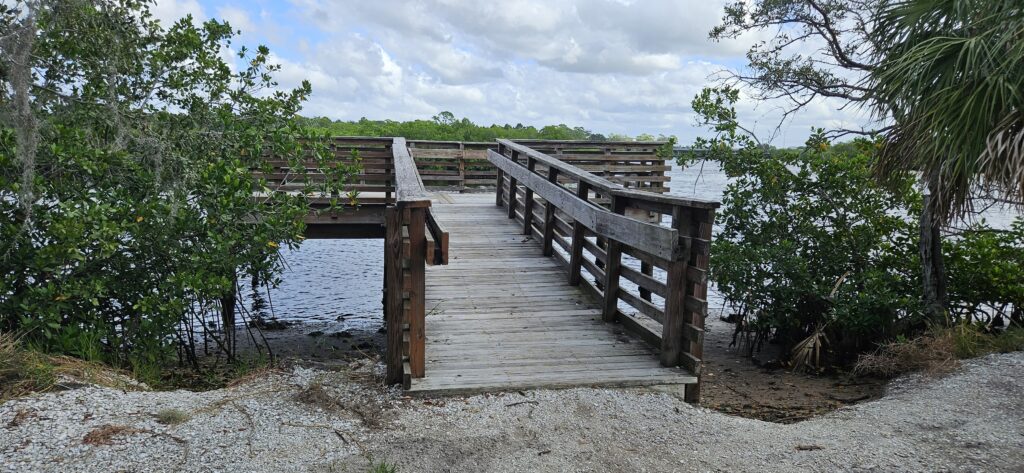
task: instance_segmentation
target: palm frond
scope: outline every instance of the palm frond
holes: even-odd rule
[[[1006,196],[1015,200],[1024,200],[1022,144],[1020,115],[1024,109],[1024,7],[1015,0],[907,0],[883,4],[873,33],[879,47],[877,55],[878,66],[867,79],[876,99],[876,113],[889,115],[895,124],[881,153],[876,170],[882,177],[915,171],[934,177],[932,202],[937,214],[949,219],[970,209],[972,188],[980,183],[1005,190]]]

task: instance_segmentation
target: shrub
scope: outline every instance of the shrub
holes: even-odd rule
[[[1004,327],[1009,321],[1024,327],[1024,219],[1018,218],[1008,230],[997,230],[986,226],[982,223],[972,225],[957,235],[944,241],[945,262],[949,279],[950,314],[953,322],[970,324],[976,322]]]
[[[737,124],[732,105],[739,95],[735,90],[706,90],[694,100],[694,108],[717,134],[711,139],[697,139],[692,154],[717,161],[730,180],[724,194],[722,211],[717,220],[722,226],[712,245],[711,276],[721,293],[738,308],[747,323],[790,347],[811,335],[818,337],[814,343],[801,345],[816,348],[826,343],[840,359],[846,359],[901,330],[898,325],[912,321],[918,312],[915,224],[906,217],[921,203],[909,176],[896,191],[880,187],[870,175],[876,147],[873,141],[861,140],[833,148],[818,129],[801,149],[777,150],[760,144]]]
[[[253,178],[252,169],[267,169],[268,153],[295,162],[307,152],[324,164],[328,156],[317,137],[299,128],[294,116],[311,91],[308,82],[291,91],[276,91],[267,48],[237,48],[237,70],[223,58],[234,32],[228,24],[212,20],[196,26],[189,16],[165,28],[148,13],[148,2],[108,2],[29,2],[0,8],[0,28],[6,35],[0,46],[0,252],[0,330],[22,333],[35,348],[128,366],[146,379],[156,379],[161,365],[173,357],[175,349],[195,366],[193,329],[234,301],[238,274],[259,285],[273,284],[282,266],[278,247],[298,245],[303,230],[302,218],[308,210],[304,196],[269,193],[264,180]],[[346,166],[327,171],[331,178],[321,193],[337,189],[355,169]],[[220,346],[232,355],[231,339],[218,340]]]

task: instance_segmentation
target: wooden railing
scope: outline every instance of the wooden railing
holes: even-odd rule
[[[670,158],[658,154],[665,142],[602,142],[580,141],[524,140],[514,141],[544,153],[625,186],[658,193],[667,192],[669,178],[666,174],[669,168],[665,161]],[[487,150],[494,147],[494,142],[467,142],[410,140],[408,144],[422,179],[426,186],[458,190],[476,187],[488,187],[494,185],[497,169],[487,158]]]
[[[300,191],[315,192],[319,184],[327,184],[331,176],[324,171],[328,168],[348,165],[359,164],[360,172],[346,180],[340,193],[323,192],[309,195],[310,204],[315,207],[327,207],[332,199],[345,199],[348,192],[357,192],[361,203],[368,205],[387,203],[393,203],[392,194],[394,190],[392,138],[352,137],[340,137],[329,140],[328,149],[332,155],[327,163],[319,163],[311,156],[307,156],[296,163],[271,157],[267,162],[270,169],[269,174],[256,169],[253,176],[265,178],[269,187],[277,191],[295,192]]]
[[[387,330],[386,378],[390,384],[400,382],[408,388],[412,378],[424,377],[425,370],[425,264],[448,264],[448,233],[434,218],[430,210],[431,206],[430,196],[425,189],[404,138],[395,138],[392,145],[396,193],[395,204],[385,210],[385,315]]]
[[[487,159],[496,166],[496,204],[507,208],[508,216],[522,222],[523,232],[539,241],[544,255],[553,257],[568,270],[568,284],[581,285],[603,302],[603,319],[608,322],[619,322],[659,349],[662,364],[668,366],[681,365],[700,377],[703,342],[710,241],[716,203],[632,190],[520,143],[499,139],[498,151],[489,150]],[[626,216],[637,212],[670,216],[669,227]],[[686,386],[685,396],[690,403],[699,401],[700,384]],[[654,267],[663,270],[655,275]]]
[[[494,167],[486,158],[487,149],[494,146],[494,142],[469,142],[410,140],[408,144],[420,175],[426,186],[458,190],[464,190],[468,188],[493,185],[496,171]]]

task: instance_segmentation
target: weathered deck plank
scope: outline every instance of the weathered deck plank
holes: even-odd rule
[[[413,379],[409,392],[423,394],[454,394],[484,391],[585,386],[625,386],[696,383],[696,378],[684,369],[662,367],[654,350],[618,325],[602,323],[601,302],[566,282],[566,274],[553,259],[542,256],[540,243],[522,234],[522,225],[508,218],[505,210],[495,206],[492,194],[451,194],[437,200],[433,208],[434,216],[450,231],[449,265],[426,268],[426,377]]]

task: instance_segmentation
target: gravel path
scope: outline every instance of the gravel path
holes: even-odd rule
[[[301,368],[260,377],[242,385],[210,392],[124,392],[106,388],[88,387],[15,400],[0,405],[0,471],[267,471],[364,472],[381,461],[398,464],[398,471],[1024,471],[1024,352],[991,356],[967,362],[961,370],[943,379],[912,377],[895,381],[884,398],[796,424],[780,425],[726,415],[685,404],[675,392],[645,389],[578,389],[432,399],[406,399],[397,391],[378,387],[371,381],[381,367],[355,363],[347,370],[332,372]],[[189,415],[186,421],[172,425],[159,423],[157,413],[174,408]]]

